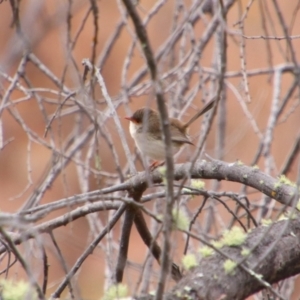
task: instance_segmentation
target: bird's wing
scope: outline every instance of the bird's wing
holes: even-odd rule
[[[185,143],[193,145],[193,144],[186,133],[186,129],[180,130],[178,124],[175,123],[179,122],[181,123],[181,122],[175,119],[170,119],[170,125],[171,140],[174,142],[181,143]]]

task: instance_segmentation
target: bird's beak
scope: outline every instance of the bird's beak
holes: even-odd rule
[[[137,124],[137,122],[132,116],[130,117],[125,117],[126,120],[130,120],[129,121],[134,123]]]

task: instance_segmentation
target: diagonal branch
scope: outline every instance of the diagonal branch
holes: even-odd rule
[[[135,218],[136,210],[133,206],[129,205],[127,205],[125,213],[124,222],[122,226],[122,230],[121,235],[119,253],[116,267],[115,278],[115,282],[118,283],[122,282],[123,278],[123,275],[127,260],[128,251],[130,236],[131,231],[133,222]]]
[[[219,181],[224,180],[244,184],[253,188],[276,200],[286,206],[295,206],[297,190],[294,183],[285,181],[284,178],[274,178],[253,167],[246,166],[240,162],[229,163],[218,160],[210,159],[210,162],[204,160],[198,161],[191,167],[191,163],[175,164],[174,180],[181,180],[186,178],[199,179],[214,179]],[[133,196],[135,191],[142,193],[149,185],[149,180],[154,184],[160,184],[164,182],[165,175],[157,169],[150,174],[143,172],[138,173],[126,181],[122,183],[109,187],[60,200],[56,201],[57,208],[67,207],[88,201],[94,202],[97,200],[101,200],[101,196],[118,191],[129,191]],[[33,238],[39,233],[48,232],[60,226],[69,224],[68,223],[89,213],[101,210],[105,207],[115,209],[121,204],[116,204],[110,201],[103,201],[103,203],[96,203],[98,209],[94,208],[91,204],[76,209],[72,212],[49,221],[39,224],[32,228],[25,230],[19,234],[14,234],[12,240],[16,245],[21,243],[28,239]],[[32,215],[34,211],[29,210],[22,213],[21,217],[26,217],[27,214]],[[5,247],[0,247],[0,254],[6,251]],[[19,220],[21,214],[16,214],[15,218]],[[13,214],[8,217],[13,220]],[[47,214],[47,207],[45,211]]]
[[[115,213],[113,217],[101,232],[94,240],[84,252],[77,260],[76,262],[69,272],[65,277],[65,278],[60,284],[56,290],[51,296],[51,297],[55,298],[59,298],[61,294],[69,282],[72,277],[74,276],[85,260],[93,251],[106,234],[113,228],[121,216],[124,212],[126,208],[126,204],[122,204],[119,208]]]
[[[160,264],[161,260],[161,249],[156,241],[152,236],[147,226],[145,219],[141,210],[136,208],[136,212],[134,220],[134,222],[139,233],[143,241],[147,246],[152,254],[159,264]],[[180,271],[178,267],[175,263],[172,263],[171,269],[171,273],[172,277],[175,281],[177,281],[182,278],[181,272]]]
[[[253,229],[244,243],[240,246],[230,247],[226,246],[221,249],[223,254],[230,257],[235,263],[246,258],[242,254],[242,249],[249,249],[259,241],[257,240],[261,240],[257,248],[247,258],[243,268],[238,267],[230,273],[226,273],[224,267],[224,256],[218,253],[215,253],[208,257],[201,259],[200,263],[190,272],[166,295],[165,299],[170,300],[196,299],[207,300],[213,299],[232,300],[242,300],[257,292],[262,290],[265,286],[262,282],[270,286],[282,280],[300,273],[300,219],[280,221],[272,224],[270,228],[263,226]],[[138,300],[151,300],[155,297],[148,295],[135,298]],[[276,246],[272,245],[274,240],[277,240]],[[268,252],[267,256],[263,255]]]

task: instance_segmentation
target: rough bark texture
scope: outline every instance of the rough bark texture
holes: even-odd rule
[[[252,231],[243,245],[238,247],[222,247],[222,252],[230,257],[234,261],[238,262],[245,258],[241,253],[242,248],[246,248],[251,249],[254,245],[258,245],[243,265],[252,270],[266,282],[272,284],[289,277],[300,273],[300,219],[277,222],[269,226],[262,226]],[[258,281],[256,277],[243,270],[239,267],[231,274],[226,274],[223,265],[226,258],[220,254],[216,254],[202,259],[199,265],[190,272],[166,295],[166,299],[171,300],[182,299],[209,300],[223,299],[234,300],[243,299],[263,289],[263,285]],[[152,299],[151,296],[146,295],[136,298],[140,300]]]

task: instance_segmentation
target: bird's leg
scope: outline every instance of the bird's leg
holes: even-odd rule
[[[165,161],[160,162],[158,161],[154,161],[150,166],[150,171],[153,171],[157,168],[165,164]]]

